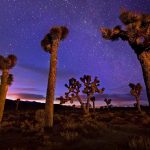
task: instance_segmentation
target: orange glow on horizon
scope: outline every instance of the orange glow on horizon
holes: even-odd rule
[[[17,95],[11,94],[7,94],[7,99],[13,100],[20,99],[22,101],[32,101],[44,103],[46,101],[44,99],[40,100],[33,99],[35,100],[31,99],[26,99],[28,98],[25,99]]]
[[[6,96],[8,98],[6,99],[15,100],[19,98],[17,95],[13,95],[9,94]]]

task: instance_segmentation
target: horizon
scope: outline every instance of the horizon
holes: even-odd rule
[[[118,97],[117,99],[115,95],[112,99],[112,103],[111,104],[116,107],[134,107],[134,105],[136,102],[136,101],[133,96],[132,96],[129,94],[127,94],[126,97],[126,99],[124,99],[118,96]],[[105,100],[103,99],[107,97],[103,95],[98,95],[97,93],[96,97],[95,106],[97,107],[104,106],[107,104],[103,101]],[[23,98],[19,100],[23,101],[34,102],[41,103],[45,103],[46,99],[46,98],[41,99],[43,100],[37,99],[39,100],[35,99],[29,99]],[[68,102],[64,104],[61,105],[72,106],[73,105],[80,106],[80,102],[79,104],[78,100],[75,100],[73,104],[72,104],[69,102]],[[146,106],[148,106],[148,101],[147,101],[144,99],[139,100],[141,101],[141,105]],[[9,95],[7,99],[15,101],[18,98],[9,97]],[[55,104],[60,104],[61,106],[60,102],[58,99],[57,101],[55,96],[54,103]],[[84,103],[86,101],[86,97],[85,95],[81,95],[81,96],[83,100]]]

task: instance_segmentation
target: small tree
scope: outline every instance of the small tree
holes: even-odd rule
[[[84,75],[84,76],[80,78],[81,82],[84,84],[84,88],[82,92],[87,95],[87,101],[86,105],[87,113],[89,113],[89,111],[90,101],[94,98],[92,98],[96,92],[97,93],[102,94],[104,92],[104,88],[100,89],[98,87],[100,84],[100,79],[99,81],[97,77],[96,76],[92,82],[92,80],[90,75]],[[95,102],[94,103],[95,105]]]
[[[84,113],[86,113],[86,109],[82,99],[81,98],[79,94],[80,93],[81,83],[77,80],[75,78],[71,78],[70,80],[69,78],[69,83],[67,84],[65,84],[65,86],[68,90],[69,91],[65,93],[65,97],[62,97],[62,96],[59,98],[60,102],[60,104],[67,103],[65,102],[70,101],[71,104],[72,102],[73,104],[74,100],[78,100],[80,104],[82,109],[83,109]]]
[[[142,89],[142,85],[141,87],[140,83],[137,83],[136,85],[132,83],[129,83],[129,87],[131,88],[130,93],[131,95],[135,97],[137,106],[139,112],[141,112],[140,101],[140,96]]]
[[[51,54],[50,61],[50,67],[48,79],[47,91],[46,96],[45,113],[45,126],[46,128],[50,128],[53,127],[53,118],[54,108],[53,104],[54,102],[54,98],[56,82],[56,75],[57,59],[58,49],[60,42],[60,41],[64,40],[67,36],[69,31],[66,26],[57,26],[59,27],[55,27],[51,28],[50,32],[47,34],[41,42],[41,46],[43,47],[44,51],[49,52],[47,53]]]
[[[18,111],[20,100],[21,99],[16,99],[16,111]]]
[[[71,104],[72,102],[73,104],[74,100],[78,100],[81,106],[81,109],[82,107],[85,114],[89,114],[90,101],[91,102],[92,100],[93,106],[93,111],[95,111],[95,99],[94,94],[97,93],[102,94],[104,90],[104,88],[100,89],[98,87],[100,82],[96,76],[93,82],[91,79],[91,76],[87,75],[85,75],[81,78],[80,79],[83,84],[84,88],[82,91],[82,93],[86,94],[87,98],[86,96],[86,106],[85,104],[81,98],[79,94],[80,93],[81,83],[74,78],[69,79],[69,84],[65,84],[65,86],[68,90],[69,91],[65,93],[65,97],[56,98],[59,99],[61,104],[66,102],[70,101]]]
[[[121,13],[119,17],[119,18],[124,25],[125,26],[123,30],[121,27],[122,26],[117,26],[112,29],[106,28],[105,27],[100,29],[103,38],[107,40],[111,40],[114,41],[120,39],[124,41],[127,41],[136,54],[139,61],[141,65],[143,73],[143,75],[146,87],[148,100],[149,102],[149,107],[150,105],[150,15],[148,14],[138,13],[130,11],[128,11],[124,9],[122,9]]]
[[[12,55],[8,55],[8,57],[4,57],[0,55],[0,70],[2,71],[2,75],[0,77],[1,82],[0,83],[0,123],[1,123],[3,115],[4,109],[6,98],[7,93],[8,89],[8,85],[9,86],[12,84],[13,80],[13,75],[11,74],[9,74],[9,70],[15,66],[16,64],[17,59],[16,56]]]
[[[104,101],[106,103],[107,107],[108,110],[111,106],[111,101],[113,100],[105,98]]]

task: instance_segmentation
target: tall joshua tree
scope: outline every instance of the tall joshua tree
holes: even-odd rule
[[[136,100],[136,104],[139,112],[141,112],[140,101],[140,96],[142,89],[142,85],[141,87],[140,83],[137,83],[136,85],[132,83],[130,83],[129,86],[131,88],[130,92],[132,96],[134,96]]]
[[[149,102],[149,107],[150,105],[150,16],[149,14],[145,14],[128,11],[124,9],[122,9],[119,18],[121,21],[125,26],[124,30],[120,27],[122,26],[117,26],[112,29],[105,28],[101,28],[100,30],[102,34],[102,37],[108,40],[110,40],[114,41],[119,39],[119,38],[124,41],[127,41],[131,47],[135,52],[137,55],[137,57],[140,62],[142,69],[145,83],[146,87],[148,100]]]
[[[16,56],[12,55],[8,55],[8,57],[4,57],[0,55],[0,69],[2,72],[2,74],[0,78],[1,79],[0,88],[0,123],[1,123],[3,115],[4,108],[5,104],[6,97],[8,89],[8,86],[12,84],[13,79],[13,75],[11,74],[9,74],[9,70],[15,66],[16,64],[17,59]]]
[[[50,32],[47,34],[41,42],[41,46],[42,46],[44,50],[50,54],[51,54],[50,59],[50,68],[48,80],[47,92],[46,97],[45,114],[45,127],[49,128],[53,127],[53,106],[55,90],[56,80],[56,75],[57,57],[57,53],[60,41],[65,39],[68,34],[69,31],[68,30],[65,26],[57,26],[59,27],[55,27],[51,28]]]

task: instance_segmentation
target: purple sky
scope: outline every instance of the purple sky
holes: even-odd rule
[[[66,90],[64,85],[70,77],[80,78],[84,74],[89,74],[93,76],[98,76],[101,81],[101,86],[106,88],[105,92],[106,96],[115,99],[119,98],[126,100],[131,99],[125,96],[129,94],[129,90],[128,83],[131,82],[135,83],[139,82],[144,86],[142,74],[140,65],[133,51],[126,42],[118,41],[117,42],[105,41],[100,35],[99,28],[103,26],[112,27],[121,23],[119,19],[118,19],[120,7],[123,6],[130,10],[136,10],[141,12],[150,13],[150,0],[31,0],[0,0],[0,55],[7,55],[11,53],[15,54],[18,58],[17,66],[11,71],[14,75],[14,82],[9,91],[9,97],[14,98],[21,98],[33,100],[39,100],[44,99],[47,86],[47,80],[49,65],[49,54],[43,51],[40,45],[40,41],[53,25],[64,25],[69,28],[70,32],[67,38],[62,42],[61,42],[58,54],[57,79],[56,96],[63,95]],[[146,100],[145,87],[142,98]]]

